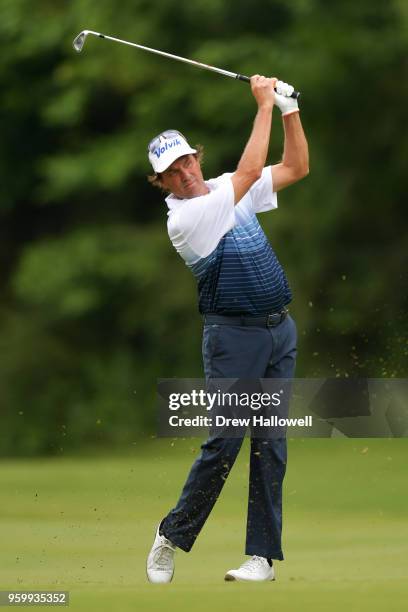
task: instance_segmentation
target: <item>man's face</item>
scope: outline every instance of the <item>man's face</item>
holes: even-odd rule
[[[160,176],[163,188],[171,192],[177,197],[182,199],[187,198],[193,198],[208,193],[208,189],[205,184],[199,162],[193,154],[189,154],[181,157],[174,161]]]

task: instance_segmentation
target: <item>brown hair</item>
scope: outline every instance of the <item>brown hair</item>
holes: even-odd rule
[[[150,184],[160,189],[165,193],[169,192],[163,188],[161,178],[161,173],[155,173],[147,176],[147,179]],[[195,147],[197,151],[194,155],[198,162],[202,165],[203,160],[204,156],[204,146],[198,143]]]

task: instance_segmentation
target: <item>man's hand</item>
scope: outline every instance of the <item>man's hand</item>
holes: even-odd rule
[[[281,111],[283,116],[299,111],[297,99],[290,97],[294,90],[294,87],[284,82],[278,80],[275,85],[276,89],[275,98],[275,103]]]
[[[255,75],[250,78],[252,92],[257,102],[259,108],[273,108],[275,100],[275,92],[274,90],[277,79],[275,78],[269,78],[259,75]]]

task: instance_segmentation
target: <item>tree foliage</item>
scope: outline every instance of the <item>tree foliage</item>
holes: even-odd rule
[[[263,216],[261,220],[288,274],[295,296],[292,309],[299,328],[299,376],[405,376],[407,359],[407,271],[405,182],[408,139],[404,135],[408,83],[407,68],[408,8],[402,0],[291,0],[222,1],[124,0],[119,6],[111,0],[66,2],[3,0],[0,9],[0,35],[3,43],[0,64],[1,93],[0,186],[2,293],[0,302],[1,350],[0,392],[2,432],[0,450],[10,454],[56,453],[86,445],[129,445],[144,432],[154,430],[155,378],[201,376],[200,321],[197,313],[194,280],[169,243],[166,232],[166,210],[161,194],[147,185],[146,143],[159,131],[173,126],[205,146],[204,174],[211,176],[234,170],[250,131],[256,106],[245,84],[110,42],[89,38],[81,55],[74,53],[70,42],[81,29],[92,29],[246,74],[259,73],[279,75],[302,91],[302,117],[311,150],[311,176],[281,194],[279,212]],[[282,149],[282,128],[275,112],[270,161],[278,162]]]

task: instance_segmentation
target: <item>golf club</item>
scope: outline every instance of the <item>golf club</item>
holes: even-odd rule
[[[247,82],[250,82],[250,78],[241,74],[235,73],[206,64],[162,51],[151,48],[100,33],[89,30],[84,30],[73,40],[73,47],[77,52],[81,52],[85,43],[87,36],[91,35],[130,46],[159,55],[196,66],[200,68],[215,72],[236,79]],[[296,99],[300,97],[300,92],[293,91],[291,97]]]

